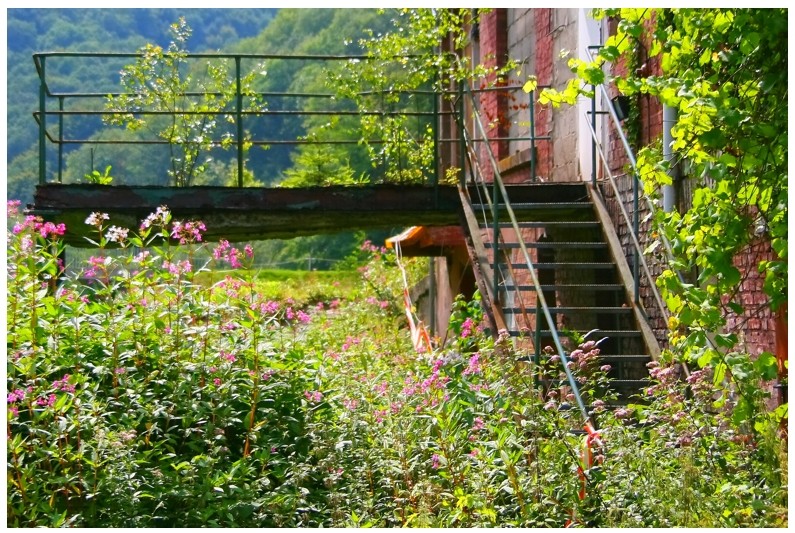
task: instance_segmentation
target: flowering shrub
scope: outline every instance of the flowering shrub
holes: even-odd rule
[[[173,221],[165,206],[146,218],[136,231],[115,226],[100,212],[85,221],[95,229],[96,251],[79,272],[66,274],[61,264],[63,226],[20,216],[14,203],[8,209],[16,221],[8,235],[7,370],[7,510],[9,526],[184,527],[409,526],[686,526],[787,525],[783,445],[767,424],[754,431],[733,423],[731,401],[722,401],[719,374],[707,367],[678,380],[676,367],[663,364],[651,369],[653,384],[636,404],[614,406],[596,343],[584,341],[569,354],[570,364],[600,435],[590,463],[582,458],[583,424],[559,361],[549,352],[537,366],[504,335],[495,340],[484,335],[479,301],[457,300],[445,345],[419,356],[414,352],[401,307],[403,286],[391,256],[368,242],[362,288],[310,302],[263,297],[248,269],[254,252],[225,242],[205,244],[201,221]],[[406,261],[411,279],[420,276],[424,264]],[[238,272],[218,274],[217,269],[231,267]]]

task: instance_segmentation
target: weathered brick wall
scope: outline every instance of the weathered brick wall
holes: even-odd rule
[[[487,67],[504,66],[507,59],[507,12],[503,9],[494,9],[482,15],[480,21],[480,30],[481,62]],[[479,98],[482,118],[488,138],[507,138],[509,130],[507,115],[507,96],[504,92],[491,91],[480,94]],[[479,155],[484,176],[487,181],[493,179],[493,171],[487,151],[488,147],[483,143],[479,148]],[[508,141],[496,141],[490,143],[492,152],[497,162],[508,155]],[[496,81],[491,75],[482,86],[487,86]],[[498,85],[505,85],[504,81]]]

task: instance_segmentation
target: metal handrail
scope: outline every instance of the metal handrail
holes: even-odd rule
[[[489,148],[486,152],[493,172],[494,183],[492,184],[502,197],[512,228],[516,233],[520,249],[528,268],[535,290],[538,305],[545,318],[569,383],[580,411],[586,424],[590,424],[591,420],[583,401],[576,380],[568,366],[568,360],[556,327],[536,273],[534,264],[530,256],[521,234],[517,219],[510,203],[505,185],[502,179],[496,159],[489,144]],[[480,117],[480,113],[474,112],[474,122],[480,136],[487,138],[486,132]],[[475,182],[480,184],[489,204],[493,209],[497,206],[489,194],[486,184],[482,179],[482,173],[479,173],[481,180]],[[465,91],[471,100],[473,108],[476,111],[479,107],[471,91]],[[493,220],[495,232],[498,232],[498,224]],[[498,252],[496,242],[493,251],[495,257]],[[462,133],[466,136],[466,127],[464,127]],[[498,274],[495,270],[494,274],[495,280]],[[536,329],[540,328],[537,320]],[[533,116],[530,121],[534,125]]]
[[[229,70],[235,92],[227,106],[209,111],[187,110],[164,111],[147,109],[129,110],[131,116],[187,116],[191,115],[214,117],[230,116],[235,118],[234,124],[222,129],[207,145],[213,149],[230,144],[217,137],[224,132],[232,133],[231,148],[237,151],[237,185],[242,187],[243,177],[244,145],[260,146],[277,145],[287,146],[313,144],[336,145],[343,144],[350,145],[361,144],[362,140],[342,131],[331,135],[338,138],[316,139],[299,136],[293,138],[270,135],[263,137],[261,133],[250,139],[244,138],[243,122],[258,117],[307,117],[311,116],[382,117],[407,117],[419,124],[429,123],[433,125],[435,153],[439,153],[438,144],[453,141],[438,139],[439,133],[435,125],[441,115],[452,113],[439,112],[436,105],[440,92],[425,88],[414,91],[393,91],[389,94],[421,96],[415,109],[393,110],[388,108],[355,110],[347,109],[310,108],[284,109],[279,104],[277,109],[254,109],[244,106],[244,99],[257,98],[275,99],[275,103],[288,102],[291,108],[296,101],[331,101],[336,95],[330,92],[313,92],[247,91],[241,85],[241,60],[292,60],[326,62],[363,61],[373,58],[363,55],[313,55],[190,53],[184,56],[185,60],[230,60]],[[61,183],[64,166],[64,147],[79,145],[170,145],[169,139],[87,139],[69,135],[64,123],[65,119],[80,117],[105,117],[129,112],[116,112],[97,108],[94,102],[103,101],[110,95],[135,94],[122,91],[98,91],[94,87],[85,92],[61,90],[57,87],[57,78],[53,81],[57,58],[93,59],[97,58],[126,60],[142,57],[142,53],[43,52],[32,55],[39,78],[39,107],[32,115],[38,127],[39,147],[39,184],[45,184],[54,172],[47,168],[50,146],[57,146],[57,180]],[[428,169],[424,176],[427,183],[436,187],[438,183],[436,169]],[[192,90],[178,96],[189,99],[197,97],[210,96],[214,93]],[[363,97],[379,96],[383,91],[372,90],[359,93]],[[391,141],[383,140],[365,140],[369,144],[385,144]],[[105,131],[102,127],[94,132]],[[65,103],[74,104],[65,108]]]
[[[654,297],[657,304],[667,322],[668,314],[667,309],[663,302],[660,294],[654,282],[636,233],[634,232],[629,232],[633,244],[644,272],[648,281]],[[601,161],[609,181],[612,186],[617,198],[620,198],[620,193],[614,177],[610,169],[601,144],[590,122],[588,126],[596,148],[596,153]],[[617,201],[621,214],[629,226],[630,218],[622,201]],[[636,288],[635,300],[637,304],[637,290]]]

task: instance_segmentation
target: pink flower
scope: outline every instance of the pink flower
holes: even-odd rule
[[[308,314],[304,312],[299,310],[297,314],[297,317],[300,322],[306,324],[310,322],[312,318]]]
[[[202,241],[202,232],[206,230],[204,223],[200,221],[189,221],[187,222],[175,221],[172,226],[171,236],[175,239],[178,239],[180,244],[184,245],[189,243],[200,242]]]
[[[221,379],[219,378],[215,378],[214,377],[213,382],[215,386],[220,386],[221,384]]]
[[[21,200],[7,200],[7,217],[13,217],[19,215],[19,208],[21,204]]]
[[[470,358],[468,366],[463,372],[463,375],[467,375],[476,374],[480,373],[482,369],[479,362],[479,357],[480,357],[479,353],[474,353]]]
[[[474,431],[478,431],[484,428],[485,424],[484,420],[480,417],[476,417],[473,422],[472,430]]]
[[[433,454],[431,459],[432,463],[432,468],[435,469],[439,469],[440,467],[440,456],[437,454]]]
[[[250,259],[253,258],[254,253],[253,248],[250,244],[246,244],[244,248],[244,252],[246,256]]]

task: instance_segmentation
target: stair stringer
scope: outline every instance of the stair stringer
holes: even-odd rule
[[[491,266],[489,265],[487,252],[481,239],[476,216],[466,189],[459,187],[463,213],[466,245],[470,258],[483,305],[492,329],[492,334],[496,337],[501,330],[507,330],[506,322],[501,307],[496,301],[495,295],[492,294],[493,279],[491,277]]]
[[[648,353],[652,360],[659,360],[661,350],[658,342],[643,310],[635,301],[634,286],[634,279],[629,265],[624,254],[619,238],[613,225],[612,220],[602,199],[591,183],[586,183],[586,188],[593,204],[595,212],[600,223],[601,230],[606,241],[611,255],[616,265],[621,281],[629,297],[629,302]]]

